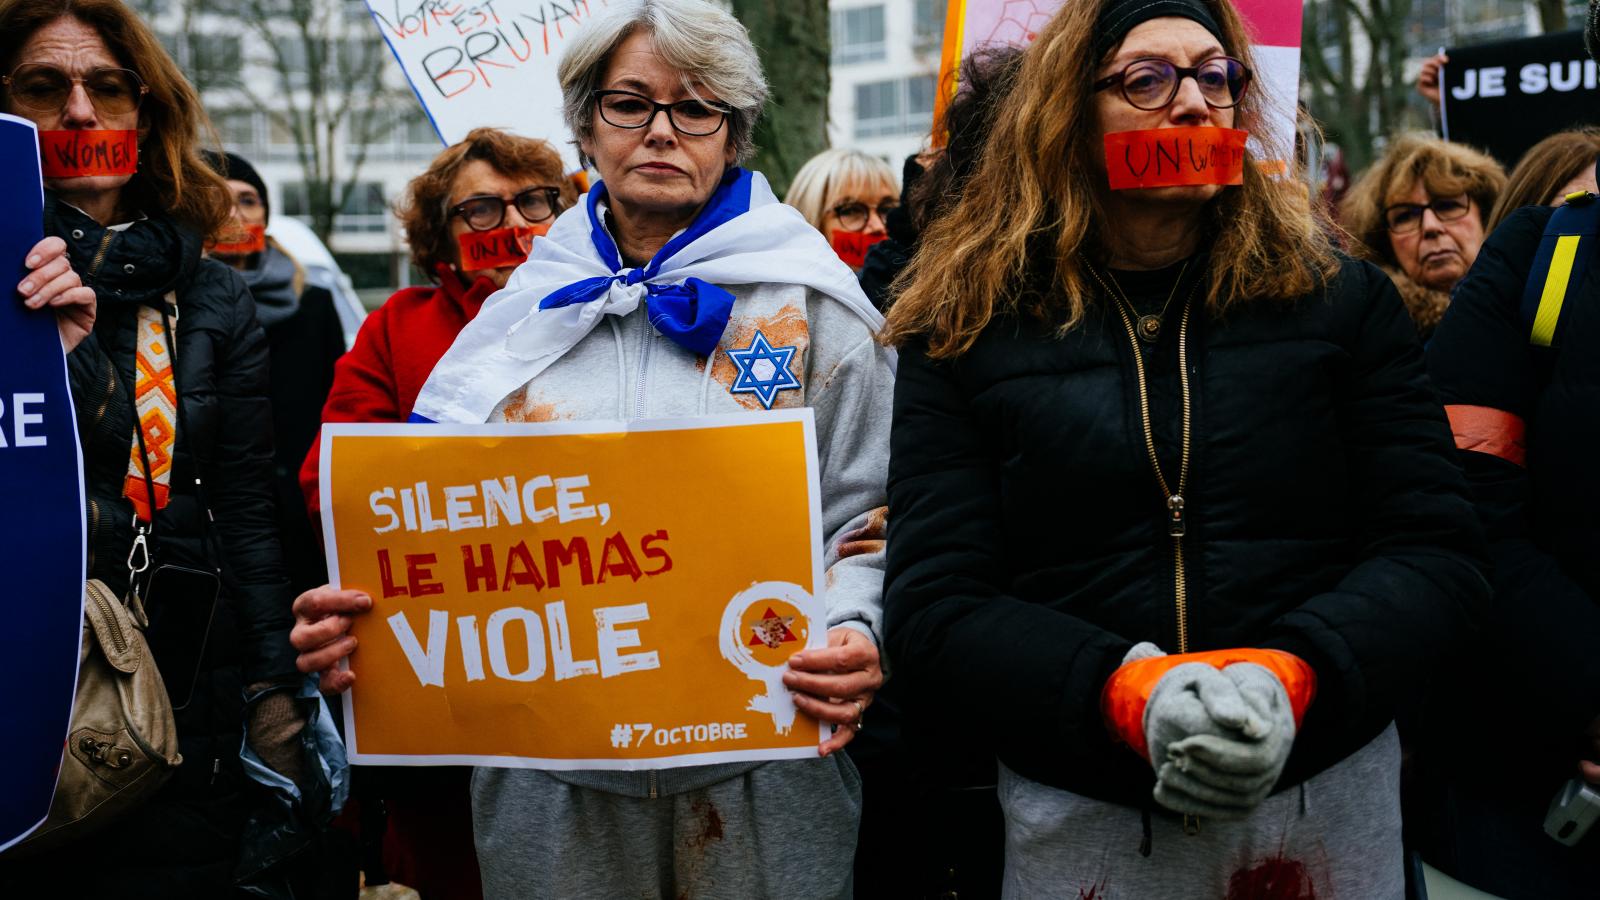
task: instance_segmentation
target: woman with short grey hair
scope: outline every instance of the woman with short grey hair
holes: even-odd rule
[[[564,213],[433,370],[414,407],[413,420],[466,423],[673,417],[810,407],[814,414],[825,547],[825,591],[827,646],[793,655],[783,678],[801,712],[836,728],[814,758],[624,771],[555,771],[479,768],[473,782],[474,833],[487,898],[849,898],[861,802],[860,779],[842,749],[854,736],[883,678],[880,663],[884,512],[894,355],[874,340],[883,319],[862,294],[853,274],[797,211],[779,202],[762,176],[739,167],[767,92],[758,59],[743,27],[728,12],[703,0],[642,0],[587,24],[559,67],[567,117],[580,149],[602,177],[578,206]],[[322,588],[298,598],[295,639],[305,671],[328,671],[353,648],[341,640],[349,616],[372,605],[360,593]],[[323,685],[347,685],[350,675],[332,670]],[[738,749],[710,744],[687,752]]]

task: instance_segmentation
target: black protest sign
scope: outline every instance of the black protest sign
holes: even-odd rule
[[[1449,63],[1444,67],[1441,114],[1443,136],[1449,140],[1474,146],[1488,152],[1510,169],[1528,148],[1553,133],[1582,124],[1600,123],[1600,68],[1586,53],[1580,30],[1542,36],[1448,49]]]

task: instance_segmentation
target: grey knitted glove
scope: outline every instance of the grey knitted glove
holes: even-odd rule
[[[1216,673],[1236,688],[1232,697],[1219,687],[1198,694],[1217,728],[1209,731],[1198,730],[1183,738],[1167,741],[1158,757],[1151,736],[1152,764],[1156,767],[1158,782],[1153,795],[1160,804],[1176,811],[1225,819],[1245,817],[1268,796],[1283,771],[1296,734],[1293,713],[1285,688],[1269,670],[1252,663],[1235,663]]]

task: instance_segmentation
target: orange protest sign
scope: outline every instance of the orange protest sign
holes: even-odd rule
[[[246,256],[265,251],[265,225],[251,223],[226,231],[223,236],[230,239],[218,241],[210,245],[209,249],[214,255],[231,256]]]
[[[526,227],[502,228],[481,232],[469,231],[459,235],[458,242],[462,267],[468,271],[481,269],[516,266],[527,260],[534,238],[546,234],[550,225],[541,224]]]
[[[812,411],[802,410],[651,422],[502,425],[328,425],[323,430],[321,464],[325,537],[333,584],[368,592],[375,604],[354,626],[358,647],[349,664],[359,677],[346,702],[346,742],[353,762],[381,764],[457,764],[554,769],[640,769],[729,761],[813,757],[825,729],[798,711],[781,679],[793,652],[826,645],[826,614],[822,598],[819,488]]]
[[[1241,130],[1196,126],[1107,133],[1104,137],[1105,157],[1110,187],[1115,190],[1195,185],[1242,185],[1247,133]]]
[[[39,132],[42,171],[45,178],[63,178],[131,174],[137,171],[138,133],[133,130],[44,130]]]
[[[861,268],[864,264],[867,253],[873,245],[885,239],[888,235],[882,234],[870,235],[866,233],[835,230],[832,234],[831,244],[837,255],[852,268]]]

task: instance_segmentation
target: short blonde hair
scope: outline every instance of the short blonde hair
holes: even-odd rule
[[[1389,236],[1384,209],[1401,201],[1420,183],[1432,197],[1447,197],[1468,194],[1482,223],[1487,227],[1507,180],[1501,165],[1489,156],[1462,144],[1446,141],[1424,132],[1410,132],[1396,138],[1381,157],[1354,184],[1341,204],[1340,223],[1360,245],[1350,248],[1360,256],[1391,266],[1398,266]]]
[[[584,28],[564,53],[558,68],[566,124],[579,142],[593,139],[595,108],[592,93],[599,89],[613,51],[639,28],[652,35],[658,53],[671,65],[682,72],[685,86],[693,96],[702,87],[732,109],[727,121],[730,145],[736,150],[736,162],[744,162],[754,153],[753,132],[769,93],[757,53],[744,26],[727,10],[702,0],[639,0],[618,8]]]
[[[854,149],[834,148],[822,152],[808,160],[795,175],[783,202],[797,209],[813,227],[821,230],[823,219],[835,203],[835,192],[849,185],[877,182],[886,185],[886,194],[897,195],[898,189],[893,171],[882,159]]]

